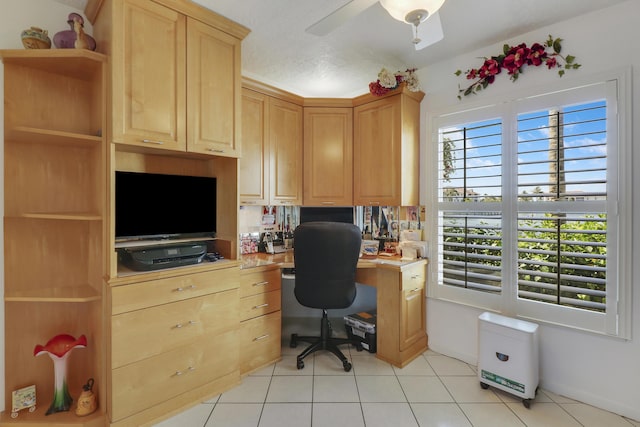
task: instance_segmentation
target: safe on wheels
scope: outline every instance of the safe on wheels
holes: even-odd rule
[[[479,315],[478,334],[478,376],[481,386],[484,390],[490,386],[499,389],[523,399],[524,406],[528,408],[537,391],[539,381],[538,328],[537,324],[492,313],[486,312]]]

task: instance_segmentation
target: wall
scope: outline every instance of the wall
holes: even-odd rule
[[[457,106],[461,109],[511,99],[518,90],[535,88],[597,73],[629,66],[640,69],[640,49],[634,44],[640,36],[637,18],[640,14],[640,2],[631,0],[624,3],[543,28],[511,39],[501,40],[494,45],[444,61],[419,71],[418,75],[426,95],[422,103],[423,121],[422,147],[424,152],[431,130],[428,115]],[[640,394],[638,383],[640,376],[640,344],[637,333],[640,323],[640,262],[633,265],[632,339],[627,341],[545,324],[540,328],[541,348],[541,388],[635,419],[640,421]],[[546,40],[549,34],[564,39],[562,46],[563,53],[571,53],[582,66],[579,70],[570,70],[560,79],[556,73],[543,69],[527,69],[515,84],[503,73],[496,78],[496,82],[480,94],[467,97],[461,101],[457,100],[458,86],[468,87],[464,76],[457,77],[453,73],[458,69],[464,70],[481,65],[479,58],[501,53],[503,44],[531,43]],[[477,340],[477,318],[481,311],[470,307],[429,298],[427,302],[427,321],[430,349],[475,364]],[[640,184],[633,187],[633,229],[625,232],[633,232],[633,242],[640,242]],[[635,71],[632,78],[633,100],[640,100],[640,75]],[[631,259],[640,261],[640,245],[635,245]],[[425,182],[426,157],[422,155],[421,182]],[[640,125],[632,130],[633,141],[640,140]],[[632,122],[640,123],[640,108],[633,111]],[[634,163],[640,164],[640,150],[635,146]],[[428,199],[427,188],[423,185],[421,197],[424,204]],[[638,184],[638,177],[629,177],[629,181]],[[455,28],[445,28],[445,38],[447,31],[455,31]]]
[[[59,31],[68,30],[67,18],[68,14],[74,12],[78,14],[78,10],[61,4],[51,0],[3,0],[0,9],[0,49],[23,49],[20,35],[23,30],[33,26],[48,30],[49,36],[53,40],[53,35]],[[4,175],[3,164],[4,143],[2,135],[4,135],[4,110],[3,103],[0,104],[0,217],[4,217]],[[0,372],[0,410],[4,410],[5,395],[4,372],[4,321],[0,320]],[[4,247],[0,244],[0,294],[4,295]],[[88,34],[92,35],[92,28],[90,23],[86,20],[85,29]],[[0,318],[4,320],[4,306],[0,303]],[[0,84],[0,99],[4,99],[3,84]],[[4,81],[3,67],[0,67],[0,82]],[[3,230],[0,230],[0,240],[4,241]]]

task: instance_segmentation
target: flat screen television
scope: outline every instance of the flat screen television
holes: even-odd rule
[[[192,238],[193,237],[214,237],[216,229],[216,178],[208,177],[115,171],[115,237],[117,242],[132,240]]]

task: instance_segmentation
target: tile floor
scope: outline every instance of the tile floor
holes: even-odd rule
[[[477,380],[475,367],[452,358],[428,351],[403,369],[396,368],[365,351],[357,352],[352,348],[344,347],[353,364],[351,372],[344,372],[342,365],[333,355],[323,352],[307,357],[304,370],[296,370],[295,355],[304,348],[302,342],[296,350],[284,343],[282,361],[244,378],[239,386],[157,425],[157,427],[343,427],[432,427],[571,427],[575,426],[596,427],[640,427],[640,423],[540,389],[529,410],[515,397],[492,388],[482,390]]]

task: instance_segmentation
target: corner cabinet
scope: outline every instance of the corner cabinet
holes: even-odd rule
[[[420,120],[420,103],[424,96],[423,92],[411,92],[404,86],[398,90],[390,92],[382,98],[367,94],[354,100],[354,205],[407,206],[419,205]]]
[[[353,206],[353,107],[304,107],[304,170],[303,205],[308,206]]]
[[[235,157],[240,156],[241,64],[241,40],[248,34],[248,30],[192,3],[173,0],[113,0],[102,4],[94,24],[94,32],[100,51],[111,55],[112,67],[112,129],[114,142],[142,147]]]
[[[106,398],[104,354],[103,295],[105,212],[106,143],[103,136],[105,121],[105,56],[91,51],[70,49],[0,51],[4,67],[4,201],[5,211],[4,222],[5,400],[5,410],[0,416],[0,424],[101,426],[105,424]],[[45,415],[54,395],[53,365],[49,357],[32,355],[36,344],[44,344],[58,334],[87,337],[87,347],[74,350],[70,356],[67,380],[68,389],[74,401],[70,411]],[[20,411],[15,419],[11,419],[12,391],[34,384],[37,388],[37,408],[32,414],[27,410]],[[86,417],[77,417],[74,412],[82,387],[90,377],[95,381],[94,391],[99,399],[98,411]]]

